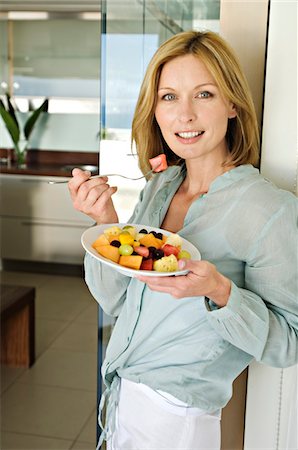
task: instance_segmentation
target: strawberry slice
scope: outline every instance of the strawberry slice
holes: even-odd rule
[[[164,250],[164,255],[167,256],[171,255],[172,253],[174,256],[178,256],[180,249],[177,247],[173,246],[169,244],[164,244],[162,247],[163,252]]]
[[[149,159],[152,169],[154,169],[154,172],[160,172],[166,170],[168,167],[167,163],[166,156],[165,154],[159,154],[159,155],[153,158]]]
[[[146,258],[148,257],[150,252],[149,253],[149,248],[148,248],[144,246],[136,246],[135,248],[134,246],[134,251],[140,255]]]

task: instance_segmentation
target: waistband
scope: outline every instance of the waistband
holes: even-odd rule
[[[138,383],[122,378],[121,379],[121,389],[125,389],[128,391],[136,391],[140,392],[149,399],[163,409],[180,416],[200,416],[204,415],[213,416],[219,418],[221,417],[221,409],[214,410],[213,412],[208,412],[200,408],[191,406],[168,393],[164,391],[160,390],[155,390],[148,386],[142,383]]]

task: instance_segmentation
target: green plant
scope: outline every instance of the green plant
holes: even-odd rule
[[[35,109],[26,121],[22,130],[19,122],[17,118],[17,113],[18,109],[8,94],[6,94],[6,107],[4,103],[0,98],[0,114],[10,135],[13,142],[16,154],[17,162],[20,164],[24,163],[25,153],[30,136],[35,125],[42,112],[48,112],[48,99],[45,99],[39,108]],[[25,146],[21,147],[20,143],[21,139],[25,139]]]

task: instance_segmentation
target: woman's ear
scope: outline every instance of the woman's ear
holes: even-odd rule
[[[237,111],[236,106],[232,103],[229,104],[228,118],[231,119],[236,117],[237,115]]]

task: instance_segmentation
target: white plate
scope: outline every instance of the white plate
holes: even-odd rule
[[[96,250],[92,246],[93,242],[108,228],[113,226],[117,226],[121,228],[127,225],[131,225],[135,227],[138,233],[141,229],[145,229],[149,232],[153,231],[162,233],[167,236],[173,234],[165,230],[144,225],[121,223],[115,223],[113,224],[107,224],[95,226],[88,229],[82,234],[81,241],[82,245],[87,252],[102,263],[108,265],[126,276],[133,277],[141,275],[158,277],[175,275],[175,276],[187,274],[189,270],[183,270],[172,272],[162,272],[143,270],[136,270],[124,267],[98,254]],[[188,251],[191,255],[191,259],[201,260],[201,255],[197,248],[189,242],[181,237],[182,241],[182,249]]]

